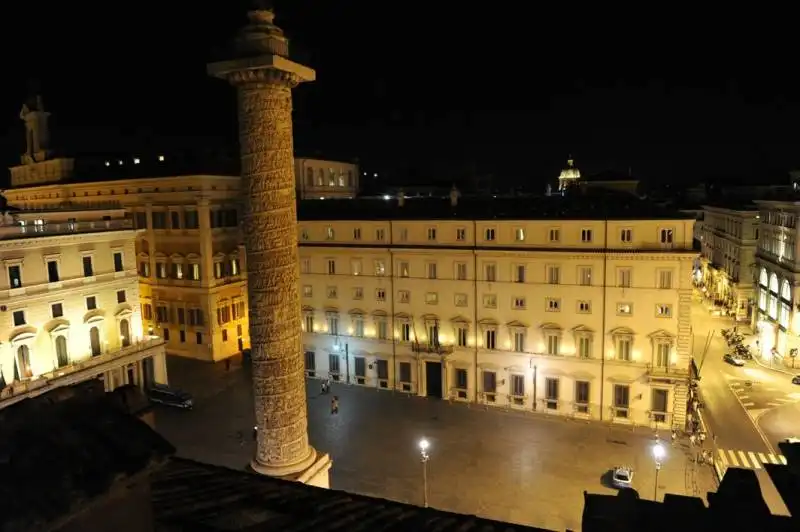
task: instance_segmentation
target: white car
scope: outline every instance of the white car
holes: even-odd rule
[[[800,443],[800,437],[789,437],[784,440],[786,443],[793,444]]]
[[[615,486],[621,488],[630,488],[632,485],[632,481],[634,473],[631,467],[624,466],[614,467],[612,474],[612,481]]]

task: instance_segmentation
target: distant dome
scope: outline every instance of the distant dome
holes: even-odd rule
[[[567,166],[561,172],[559,176],[559,190],[563,190],[577,181],[580,180],[581,176],[579,169],[574,166],[574,160],[570,157],[567,161]]]

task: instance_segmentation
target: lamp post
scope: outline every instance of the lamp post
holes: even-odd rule
[[[427,439],[424,438],[419,441],[418,445],[420,452],[421,457],[421,461],[423,468],[423,505],[426,509],[428,506],[428,490],[427,469],[427,465],[429,460],[429,456],[427,451],[430,445]]]
[[[652,449],[653,456],[655,461],[655,472],[654,495],[654,501],[658,500],[657,499],[658,485],[658,478],[662,463],[666,453],[664,446],[660,442],[656,442]]]

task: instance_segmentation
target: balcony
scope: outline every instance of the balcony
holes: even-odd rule
[[[0,391],[0,409],[7,407],[29,397],[34,397],[48,392],[56,388],[68,386],[95,378],[99,374],[161,354],[165,353],[163,337],[153,337],[118,350],[91,357],[80,361],[31,378],[10,383]]]
[[[671,366],[665,366],[649,364],[647,366],[647,373],[651,380],[656,379],[668,380],[673,381],[684,380],[689,378],[689,367],[684,368],[670,365]]]
[[[120,218],[112,220],[82,221],[37,224],[31,223],[24,226],[20,225],[12,225],[0,227],[0,239],[36,238],[45,236],[62,235],[80,233],[90,233],[111,231],[134,230],[133,220]]]
[[[427,354],[432,354],[445,355],[452,354],[454,350],[454,345],[428,344],[424,344],[416,342],[412,344],[412,350],[414,353]]]

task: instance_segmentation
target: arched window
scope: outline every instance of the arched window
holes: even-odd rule
[[[129,323],[127,319],[122,319],[119,323],[120,335],[122,346],[126,347],[131,345],[130,332],[130,328]]]
[[[784,279],[781,286],[781,298],[787,301],[792,301],[792,297],[791,288],[788,280]]]
[[[30,363],[30,348],[26,345],[20,345],[17,350],[14,379],[18,380],[32,376],[32,373]]]
[[[767,270],[764,268],[761,269],[759,280],[760,278],[760,285],[765,287],[768,286],[768,277]]]
[[[90,327],[90,338],[91,352],[92,356],[96,356],[101,354],[100,332],[97,326]]]
[[[772,273],[770,277],[769,288],[770,292],[777,294],[779,291],[779,287],[778,278],[776,274]]]
[[[67,342],[65,336],[60,335],[55,338],[55,345],[57,360],[58,367],[62,367],[69,364],[69,360],[67,346]]]

